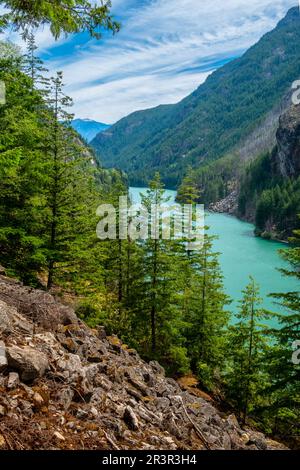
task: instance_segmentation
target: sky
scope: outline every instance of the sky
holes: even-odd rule
[[[40,53],[51,73],[61,69],[64,73],[66,91],[74,100],[73,111],[77,118],[87,118],[110,124],[135,111],[152,107],[162,104],[176,103],[196,89],[215,70],[227,62],[239,56],[260,39],[262,35],[274,28],[279,20],[284,17],[289,8],[298,4],[298,0],[112,0],[112,11],[116,18],[122,25],[121,31],[115,35],[104,33],[102,40],[92,40],[85,34],[62,38],[55,42],[47,28],[40,30],[35,34]],[[15,33],[9,35],[10,39],[19,44],[23,42]]]

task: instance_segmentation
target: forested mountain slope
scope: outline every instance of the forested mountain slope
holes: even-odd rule
[[[136,112],[120,121],[107,131],[98,135],[92,143],[104,165],[111,167],[118,167],[128,172],[132,182],[144,182],[158,170],[167,184],[175,186],[182,177],[188,165],[196,167],[224,156],[236,148],[265,118],[272,109],[277,107],[291,86],[292,82],[300,76],[300,51],[298,46],[300,38],[300,22],[299,11],[296,7],[291,9],[274,30],[268,33],[239,59],[234,60],[212,74],[196,91],[176,105],[161,106],[150,110]]]

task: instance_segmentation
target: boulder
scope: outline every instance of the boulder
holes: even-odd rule
[[[49,366],[48,360],[46,356],[42,353],[30,347],[25,347],[21,348],[16,346],[12,346],[7,348],[7,354],[8,364],[9,368],[17,370],[19,373],[21,380],[25,382],[30,382],[37,378],[42,377],[45,373]]]

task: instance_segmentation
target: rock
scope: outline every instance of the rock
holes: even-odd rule
[[[228,425],[231,430],[239,430],[240,428],[240,426],[236,417],[234,414],[230,414],[232,415],[228,416],[227,420],[226,420]]]
[[[103,356],[107,356],[107,350],[103,344],[94,344],[90,342],[91,343],[86,343],[81,346],[79,352],[79,353],[85,357],[88,362],[94,363],[98,363],[102,362],[103,358]]]
[[[20,383],[19,374],[15,372],[10,372],[8,378],[7,384],[7,388],[10,390],[17,388]]]
[[[62,405],[65,410],[68,410],[73,400],[74,396],[74,391],[71,387],[67,386],[60,391],[58,399],[60,404]]]
[[[69,338],[63,337],[62,341],[61,342],[62,346],[68,351],[72,353],[76,353],[78,349],[78,345],[72,338],[68,337]]]
[[[46,330],[51,331],[56,331],[60,325],[78,324],[79,321],[74,312],[71,308],[56,302],[53,296],[46,292],[41,290],[38,290],[23,286],[22,284],[12,280],[1,278],[0,281],[0,300],[2,300],[9,306],[17,309],[19,313]]]
[[[224,434],[222,438],[222,448],[225,450],[231,450],[231,442],[230,435],[225,431],[224,430]]]
[[[164,369],[155,361],[148,364],[135,353],[130,353],[128,347],[115,336],[107,337],[102,327],[92,330],[77,320],[68,325],[61,325],[61,313],[67,308],[60,305],[49,294],[34,290],[0,276],[0,322],[1,334],[5,342],[0,343],[1,356],[6,358],[7,362],[0,377],[0,448],[50,449],[120,449],[173,450],[204,449],[204,444],[199,436],[200,432],[210,444],[212,450],[223,449],[251,450],[264,449],[284,449],[283,445],[266,439],[264,435],[250,429],[242,430],[234,414],[228,417],[217,409],[206,394],[198,395],[199,389],[182,388],[174,379],[166,378]],[[34,315],[43,311],[41,322]],[[19,438],[10,440],[10,432]]]
[[[60,441],[65,441],[65,437],[60,433],[61,432],[55,431],[53,435],[54,437]]]
[[[33,327],[31,322],[30,322],[13,307],[8,305],[5,301],[0,300],[0,332],[5,334],[10,333],[15,330],[19,330],[22,333],[32,334]]]
[[[102,326],[98,326],[96,327],[97,333],[97,335],[100,340],[106,339],[107,335],[104,327]]]
[[[88,418],[89,414],[86,410],[79,409],[76,414],[77,419],[84,420]]]
[[[76,376],[78,376],[78,374],[82,369],[83,368],[80,356],[79,355],[69,354],[62,358],[57,362],[57,368],[59,371],[63,371],[66,378],[70,378]]]
[[[8,363],[6,355],[6,349],[5,345],[3,341],[0,341],[0,372],[1,372],[7,367]]]
[[[238,202],[239,194],[238,192],[235,188],[230,194],[223,199],[214,203],[210,204],[209,209],[210,211],[220,213],[227,213],[233,215],[237,213],[238,209]]]
[[[19,373],[21,380],[25,382],[30,382],[39,377],[43,376],[49,367],[48,359],[44,354],[30,347],[25,347],[21,348],[16,346],[11,347],[7,348],[7,354],[8,364],[9,368],[16,369]]]
[[[44,405],[45,403],[43,397],[37,392],[35,392],[33,398],[33,399],[35,406],[37,409],[41,409]]]
[[[170,400],[166,397],[159,397],[155,399],[154,404],[154,405],[158,410],[163,411],[164,411],[169,408],[170,404]]]
[[[177,448],[177,446],[174,441],[172,437],[170,436],[168,437],[163,437],[162,439],[162,443],[167,445],[168,447],[168,449],[172,450],[176,450]]]
[[[165,376],[165,369],[156,361],[151,361],[149,364],[149,365],[152,369],[154,373],[158,375]]]
[[[3,435],[1,433],[0,436],[0,449],[2,449],[6,447],[6,441]]]
[[[1,276],[5,276],[6,274],[5,268],[1,265],[0,266],[0,274]]]
[[[130,406],[127,406],[125,409],[123,418],[129,429],[136,431],[139,429],[139,423],[137,418],[133,410]]]
[[[129,383],[132,385],[140,392],[145,396],[149,395],[149,388],[137,378],[132,370],[131,370],[127,372],[127,374]]]
[[[300,173],[300,148],[299,144],[300,128],[300,122],[299,113],[300,105],[296,106],[292,106],[280,117],[278,130],[276,135],[277,143],[277,151],[275,156],[274,169],[275,173],[283,177],[294,177]]]
[[[7,333],[11,331],[12,327],[12,321],[10,316],[8,312],[8,305],[0,300],[0,332],[5,333]]]

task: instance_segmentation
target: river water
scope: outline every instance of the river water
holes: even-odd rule
[[[278,254],[278,249],[286,249],[286,245],[276,242],[261,239],[254,236],[254,225],[243,222],[229,215],[212,213],[207,213],[205,224],[210,227],[209,231],[212,235],[216,235],[218,238],[215,242],[215,250],[220,253],[220,262],[224,277],[224,281],[226,293],[233,299],[232,310],[236,310],[238,301],[241,297],[241,291],[245,288],[249,281],[249,275],[253,276],[261,288],[261,295],[264,307],[271,310],[284,313],[280,307],[274,304],[274,300],[269,297],[269,293],[278,293],[298,290],[299,288],[297,281],[283,276],[277,269],[287,266]],[[147,188],[130,188],[131,199],[135,203],[140,202],[140,192],[144,193]],[[176,191],[168,190],[165,192],[170,198],[170,202],[175,202]]]

